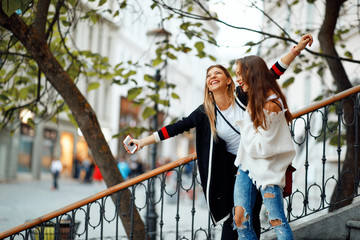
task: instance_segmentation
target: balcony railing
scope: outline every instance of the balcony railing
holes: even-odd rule
[[[219,239],[221,232],[221,227],[212,225],[200,184],[197,169],[196,153],[182,159],[173,162],[107,189],[99,193],[11,229],[0,234],[0,239],[30,239],[34,240],[61,239],[128,239],[122,226],[119,215],[133,214],[130,210],[125,212],[119,212],[121,204],[119,200],[123,190],[128,189],[131,195],[131,206],[135,205],[145,223],[146,239]],[[292,195],[285,198],[288,220],[292,222],[317,213],[327,213],[323,211],[337,203],[330,200],[334,190],[340,197],[340,184],[344,178],[350,175],[354,180],[352,184],[353,193],[346,197],[345,201],[359,196],[359,165],[358,156],[359,138],[358,134],[359,106],[359,97],[360,85],[313,105],[300,111],[293,113],[295,118],[291,126],[294,141],[298,148],[298,152],[293,164],[297,170],[294,174],[293,191]],[[347,149],[355,156],[355,170],[341,171]],[[155,207],[157,215],[156,231],[149,229],[149,206]],[[354,144],[350,148],[344,140],[345,130],[354,129]],[[344,117],[344,105],[350,103],[354,112],[351,116]],[[265,232],[267,228],[265,213],[262,218]]]

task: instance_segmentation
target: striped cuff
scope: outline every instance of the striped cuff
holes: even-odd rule
[[[286,70],[286,69],[290,66],[286,64],[282,62],[282,61],[281,57],[278,61],[279,65]]]
[[[158,133],[156,132],[154,132],[153,135],[155,139],[156,143],[160,142],[161,140]]]
[[[280,60],[278,61],[273,65],[271,69],[274,73],[276,76],[276,78],[279,78],[286,70],[288,66],[288,65],[285,64]]]

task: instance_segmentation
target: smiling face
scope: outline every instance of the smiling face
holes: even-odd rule
[[[244,81],[243,77],[242,68],[241,70],[241,65],[238,63],[235,70],[236,76],[236,81],[245,93],[246,92],[249,90],[249,88],[248,84]]]
[[[231,78],[227,77],[223,70],[217,67],[212,67],[207,73],[206,81],[208,89],[212,92],[217,91],[226,91],[227,87],[231,82],[232,81]]]

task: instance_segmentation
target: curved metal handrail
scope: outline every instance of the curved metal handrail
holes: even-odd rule
[[[0,234],[0,240],[14,234],[35,226],[44,222],[52,219],[58,216],[81,207],[85,205],[95,201],[129,187],[158,175],[192,161],[196,159],[197,157],[196,153],[192,153],[186,157],[180,159],[162,166],[138,176],[123,182],[100,192],[84,199],[68,205],[55,211],[49,213],[38,218],[28,221],[23,224],[10,229],[1,233]]]
[[[360,85],[358,85],[353,87],[334,95],[327,98],[323,100],[316,102],[313,103],[307,107],[301,109],[292,113],[293,118],[296,118],[311,112],[315,110],[323,107],[327,105],[349,96],[358,92],[360,92]]]

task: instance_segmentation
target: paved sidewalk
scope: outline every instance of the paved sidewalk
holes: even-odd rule
[[[19,174],[16,181],[8,183],[0,183],[0,232],[4,231],[22,224],[27,220],[34,219],[78,201],[95,194],[107,188],[103,181],[90,183],[84,183],[80,180],[69,178],[71,177],[60,176],[59,182],[59,190],[51,190],[52,182],[52,176],[48,173],[42,173],[41,180],[33,180],[29,174]]]

